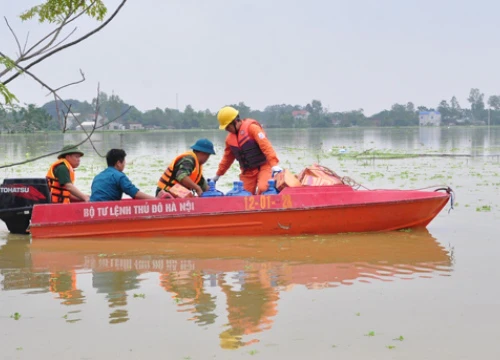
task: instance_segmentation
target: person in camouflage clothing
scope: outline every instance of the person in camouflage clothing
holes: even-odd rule
[[[170,164],[158,181],[156,193],[157,194],[162,190],[168,191],[173,186],[178,183],[195,192],[200,196],[204,191],[208,190],[208,186],[207,182],[203,176],[202,167],[205,162],[209,159],[210,155],[215,155],[213,143],[207,139],[200,139],[191,147],[192,151],[188,151],[177,156]]]

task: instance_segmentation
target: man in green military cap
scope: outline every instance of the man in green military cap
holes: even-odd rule
[[[58,155],[58,160],[51,165],[46,175],[51,193],[52,202],[61,203],[69,203],[72,201],[89,201],[89,196],[80,191],[74,184],[75,180],[74,170],[80,165],[80,158],[85,154],[76,147],[78,146],[70,145],[65,145]]]

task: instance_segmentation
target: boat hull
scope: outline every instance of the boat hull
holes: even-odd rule
[[[273,235],[328,234],[351,232],[373,232],[388,231],[406,228],[425,227],[439,213],[449,200],[449,194],[440,192],[392,190],[357,191],[347,186],[334,186],[330,187],[286,189],[278,195],[238,197],[201,198],[166,200],[124,200],[115,202],[36,205],[33,210],[31,229],[33,239],[40,238],[146,236],[232,236],[239,235],[252,236]]]

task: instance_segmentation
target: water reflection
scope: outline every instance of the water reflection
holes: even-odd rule
[[[139,274],[137,271],[111,271],[107,272],[93,271],[92,274],[92,286],[97,289],[97,293],[107,293],[106,298],[108,302],[108,305],[111,310],[109,317],[109,324],[115,324],[125,322],[129,320],[127,307],[127,291],[137,289],[139,288],[139,282],[138,278]]]
[[[35,272],[31,269],[30,242],[29,238],[21,235],[7,234],[7,242],[0,246],[0,273],[3,278],[0,284],[2,290],[32,290],[33,293],[43,293],[49,291],[50,273],[41,273]]]
[[[50,273],[49,284],[49,289],[51,293],[57,294],[57,298],[62,300],[62,305],[79,305],[84,303],[84,298],[83,291],[77,288],[77,277],[76,273],[73,269],[72,271],[55,271]]]
[[[130,319],[128,298],[147,291],[149,297],[165,290],[170,294],[178,311],[190,314],[188,319],[199,326],[215,326],[219,317],[224,316],[224,326],[218,330],[220,346],[225,349],[234,349],[258,341],[253,335],[271,328],[277,316],[281,293],[302,285],[308,289],[322,289],[348,285],[361,286],[366,283],[448,275],[452,269],[452,257],[448,251],[439,245],[427,230],[409,233],[397,232],[378,234],[357,234],[305,237],[244,238],[216,239],[209,242],[201,238],[163,240],[159,239],[79,240],[36,241],[32,244],[22,238],[9,236],[6,243],[0,247],[0,271],[3,276],[1,291],[29,289],[28,294],[35,294],[34,290],[54,293],[63,306],[84,305],[92,302],[84,295],[92,290],[78,284],[79,276],[92,275],[91,287],[99,294],[106,294],[110,325],[124,323]],[[150,287],[141,288],[141,274],[157,275],[158,281],[153,295]],[[152,315],[159,309],[147,309]],[[219,308],[221,303],[225,303],[225,308]]]

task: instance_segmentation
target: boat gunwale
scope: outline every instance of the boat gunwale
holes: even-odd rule
[[[333,205],[329,204],[312,206],[285,208],[275,208],[248,210],[244,209],[227,211],[213,212],[208,211],[204,212],[173,213],[159,214],[153,215],[149,214],[139,215],[134,215],[134,218],[123,218],[119,217],[113,218],[113,222],[137,221],[146,220],[150,221],[168,219],[173,219],[181,217],[198,217],[200,216],[207,217],[227,215],[243,215],[259,213],[270,213],[297,212],[343,208],[364,207],[371,206],[390,205],[412,203],[425,202],[442,198],[446,198],[446,201],[439,211],[446,205],[450,198],[450,194],[445,192],[438,196],[427,197],[411,199],[401,199],[386,201],[369,202],[345,204],[337,204]],[[82,219],[70,221],[45,222],[31,223],[30,228],[39,228],[49,226],[59,226],[78,225],[87,223],[98,224],[109,222],[110,218],[101,219]],[[103,203],[118,203],[124,200],[116,200],[118,201],[100,202]],[[42,206],[52,205],[54,204],[39,204]],[[69,206],[62,203],[61,206]],[[255,197],[262,195],[252,195]]]

